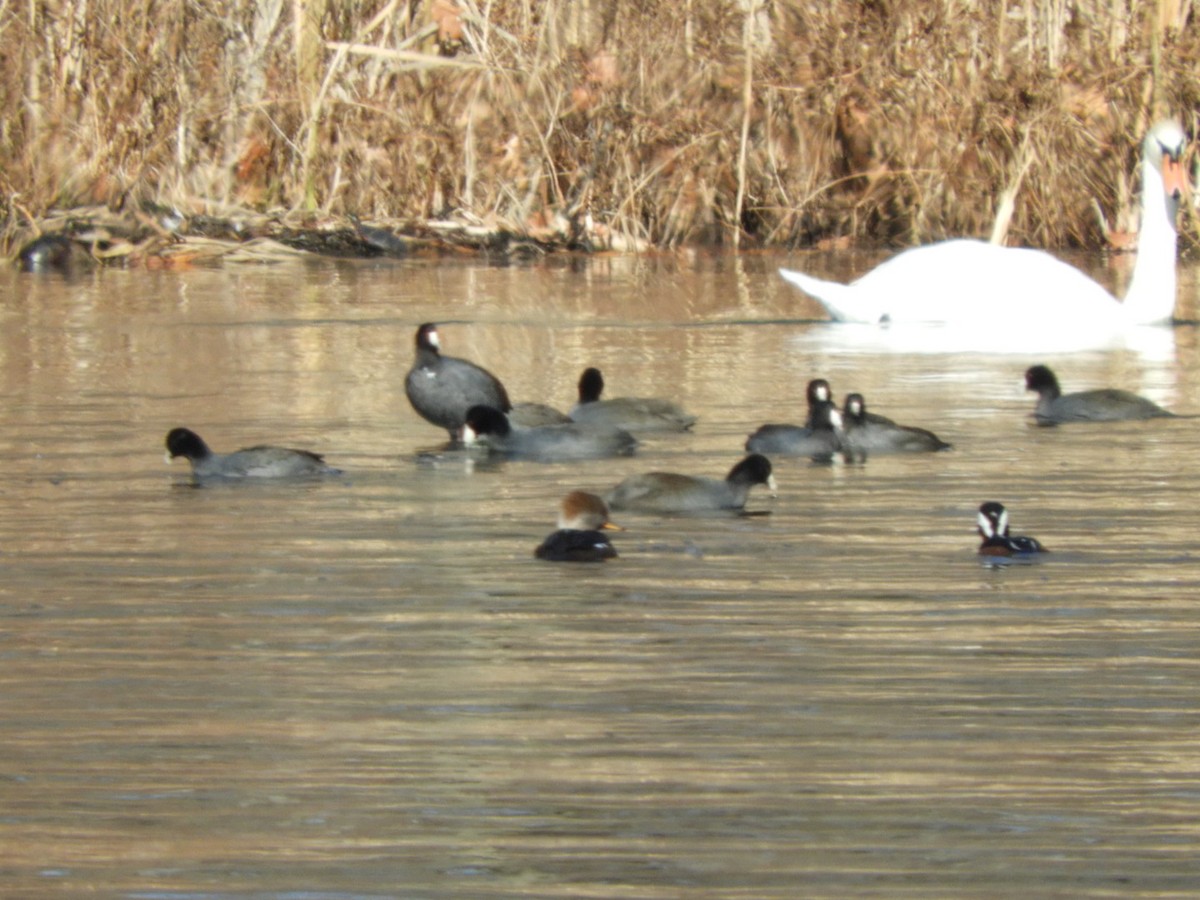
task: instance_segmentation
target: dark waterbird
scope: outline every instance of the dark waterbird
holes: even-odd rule
[[[613,510],[630,510],[661,514],[702,512],[725,510],[740,510],[746,505],[752,487],[765,484],[773,494],[776,489],[771,464],[767,458],[759,454],[750,454],[735,465],[724,479],[720,479],[665,472],[650,472],[629,477],[610,490],[604,498]]]
[[[631,454],[637,446],[637,441],[629,432],[613,427],[574,422],[531,427],[520,426],[512,422],[506,414],[493,407],[478,405],[468,411],[461,433],[461,441],[469,446],[478,442],[492,451],[512,456],[547,461],[552,460],[597,458]]]
[[[977,519],[977,529],[982,541],[978,551],[981,556],[1011,557],[1047,552],[1045,547],[1035,538],[1024,536],[1014,536],[1010,534],[1008,512],[1000,502],[990,501],[982,504],[979,508]]]
[[[1174,413],[1166,410],[1146,398],[1122,389],[1106,388],[1063,394],[1053,370],[1044,365],[1034,365],[1025,372],[1026,390],[1037,392],[1038,400],[1033,414],[1039,425],[1053,425],[1070,422],[1107,422],[1176,417]]]
[[[327,465],[321,455],[309,451],[262,445],[246,448],[227,454],[219,454],[212,451],[201,437],[189,429],[177,426],[168,433],[165,441],[169,460],[180,457],[187,458],[195,478],[297,478],[340,474],[340,470]]]
[[[418,328],[415,338],[415,361],[407,375],[405,384],[406,394],[413,408],[422,418],[445,429],[454,441],[466,420],[466,413],[472,406],[487,405],[506,413],[512,409],[508,394],[500,380],[483,368],[469,361],[441,354],[439,333],[436,324],[426,323]]]
[[[594,494],[574,490],[562,499],[558,519],[558,530],[550,534],[534,552],[537,558],[549,561],[582,562],[600,561],[617,557],[617,552],[603,531],[624,529],[610,521],[608,508],[602,499]]]
[[[697,417],[686,412],[675,402],[660,398],[621,397],[609,399],[601,399],[605,384],[602,374],[598,368],[589,367],[582,373],[578,383],[578,402],[569,413],[570,419],[582,423],[608,425],[634,432],[643,431],[684,431],[689,429],[697,422]]]
[[[843,410],[844,440],[847,456],[856,459],[865,459],[871,454],[936,452],[950,449],[951,445],[926,429],[896,424],[889,419],[876,416],[868,412],[863,396],[857,392],[846,395]]]
[[[825,379],[817,378],[809,381],[806,389],[807,413],[804,425],[782,424],[766,424],[757,429],[746,441],[745,448],[748,452],[764,454],[794,456],[808,456],[819,462],[829,462],[842,448],[842,425],[841,416],[831,398],[831,387]]]

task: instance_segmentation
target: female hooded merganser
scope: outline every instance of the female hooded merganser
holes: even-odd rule
[[[751,454],[735,465],[724,479],[705,478],[672,473],[654,472],[631,476],[609,491],[605,498],[611,508],[619,510],[632,510],[655,513],[682,513],[742,509],[745,505],[752,487],[764,483],[773,493],[776,489],[769,460],[760,454]]]
[[[608,508],[601,498],[593,494],[581,491],[575,491],[566,495],[561,501],[558,519],[558,530],[549,535],[535,551],[536,558],[552,561],[587,562],[598,561],[618,557],[617,552],[602,530],[623,530],[620,526],[610,521]]]
[[[871,453],[934,452],[950,449],[951,445],[943,441],[930,431],[919,428],[900,425],[867,412],[864,398],[858,392],[846,395],[843,411],[844,431],[848,457],[864,460]]]
[[[1048,552],[1044,546],[1034,538],[1023,536],[1012,536],[1009,532],[1008,512],[1001,503],[990,501],[982,504],[979,508],[977,520],[977,528],[982,540],[978,553],[985,556],[1010,556]]]
[[[1141,420],[1162,417],[1176,417],[1172,413],[1143,397],[1124,390],[1109,388],[1062,394],[1056,375],[1046,365],[1035,365],[1025,372],[1026,391],[1037,391],[1038,401],[1033,414],[1039,425],[1053,425],[1066,422]]]
[[[169,460],[182,456],[189,460],[194,478],[274,478],[307,477],[340,474],[340,470],[328,466],[321,455],[308,451],[261,445],[243,449],[227,454],[215,454],[196,433],[186,428],[179,427],[171,430],[165,440]]]
[[[763,454],[809,456],[817,461],[826,462],[842,449],[842,424],[841,417],[831,399],[831,389],[827,380],[818,378],[810,381],[806,389],[808,411],[805,425],[777,424],[763,425],[746,440],[745,449],[749,452]]]
[[[626,431],[613,427],[577,423],[524,427],[512,423],[504,413],[493,407],[478,405],[468,409],[461,434],[462,442],[468,446],[479,442],[493,451],[519,457],[547,460],[594,458],[631,454],[637,446],[637,440]]]
[[[453,441],[464,423],[467,411],[474,405],[484,404],[508,413],[512,406],[503,384],[488,371],[466,360],[441,355],[438,331],[435,324],[425,323],[418,328],[415,339],[416,353],[414,364],[407,375],[405,384],[406,394],[414,410],[424,419],[447,430]]]
[[[677,404],[666,399],[625,397],[602,400],[601,395],[605,385],[601,370],[591,366],[582,373],[578,383],[578,402],[569,413],[571,420],[582,423],[598,424],[621,428],[631,432],[644,431],[684,431],[689,429],[697,422],[697,417],[686,412]]]

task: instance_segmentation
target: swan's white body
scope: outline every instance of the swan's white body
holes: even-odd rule
[[[993,327],[1002,320],[1086,328],[1110,332],[1134,325],[1171,323],[1176,297],[1176,239],[1174,199],[1181,189],[1179,161],[1186,139],[1179,124],[1166,120],[1153,126],[1143,142],[1142,175],[1142,213],[1134,271],[1123,303],[1083,272],[1043,251],[999,246],[972,240],[952,240],[904,251],[848,285],[818,279],[795,270],[779,269],[783,277],[820,302],[835,321],[863,323],[938,323]]]

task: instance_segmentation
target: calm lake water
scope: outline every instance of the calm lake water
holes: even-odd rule
[[[1120,384],[1184,413],[1200,414],[1200,352],[1193,324],[1159,330],[1123,349],[1029,351],[1024,343],[967,353],[829,324],[773,271],[779,264],[857,272],[867,260],[793,256],[552,259],[537,264],[300,262],[175,272],[104,271],[69,280],[0,272],[0,572],[0,895],[159,898],[665,898],[1194,896],[1200,885],[1200,515],[1200,425],[1191,420],[1038,429],[1020,379],[1028,364],[1051,364],[1068,390]],[[603,490],[631,473],[659,469],[723,476],[759,423],[802,420],[804,383],[818,374],[900,421],[929,428],[956,445],[950,453],[829,467],[776,458],[779,496],[753,495],[757,518],[620,516],[619,559],[603,565],[550,565],[531,558],[567,490]],[[441,322],[445,352],[479,361],[503,378],[514,398],[570,406],[581,368],[600,365],[613,395],[670,395],[702,417],[693,435],[647,437],[635,458],[563,464],[469,462],[408,407],[403,388],[417,324]],[[185,463],[163,464],[163,436],[176,424],[192,427],[221,452],[265,441],[322,451],[346,476],[322,482],[192,487]],[[974,510],[989,498],[1009,505],[1015,531],[1036,535],[1055,552],[1037,564],[984,567],[975,555]],[[1197,273],[1183,271],[1180,314],[1195,319]]]

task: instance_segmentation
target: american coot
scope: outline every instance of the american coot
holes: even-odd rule
[[[808,409],[805,425],[775,424],[763,425],[746,440],[745,449],[749,452],[762,454],[808,456],[818,461],[827,462],[842,449],[842,426],[841,417],[831,399],[831,390],[827,380],[818,378],[810,381],[806,389]]]
[[[1145,398],[1124,390],[1107,388],[1062,395],[1056,375],[1046,365],[1035,365],[1025,372],[1026,390],[1038,392],[1038,400],[1033,414],[1039,425],[1053,425],[1067,422],[1141,420],[1175,415]]]
[[[483,404],[508,412],[512,407],[503,384],[491,373],[469,361],[440,355],[440,342],[436,325],[427,322],[418,328],[415,339],[416,355],[414,364],[407,375],[405,386],[408,399],[416,412],[426,420],[447,430],[453,441],[464,423],[467,410],[474,405]]]
[[[189,460],[195,478],[291,478],[341,474],[339,470],[325,463],[322,456],[309,451],[267,446],[255,446],[227,454],[215,454],[196,433],[186,428],[179,427],[171,430],[166,437],[168,460],[183,456]]]
[[[1123,303],[1079,270],[1043,251],[999,246],[972,240],[945,241],[904,251],[849,285],[826,281],[783,268],[779,274],[822,304],[833,320],[866,323],[936,322],[962,324],[993,330],[1008,320],[1025,329],[1048,321],[1077,329],[1103,326],[1117,330],[1133,324],[1163,324],[1172,320],[1176,295],[1176,254],[1175,207],[1187,180],[1180,163],[1188,139],[1177,121],[1155,123],[1143,141],[1141,171],[1142,212],[1135,269]]]
[[[950,449],[951,445],[943,441],[930,431],[915,427],[899,425],[868,413],[864,398],[858,393],[847,394],[844,402],[843,417],[846,453],[848,457],[863,460],[871,453],[935,452]]]
[[[610,508],[617,510],[631,510],[656,513],[682,513],[724,510],[740,510],[745,506],[751,488],[760,484],[766,485],[773,493],[776,488],[769,459],[759,454],[751,454],[735,465],[724,480],[660,472],[645,473],[628,478],[609,491],[605,498]]]
[[[980,505],[977,520],[977,528],[982,541],[978,553],[984,556],[1012,556],[1048,552],[1040,542],[1031,537],[1011,535],[1009,531],[1008,512],[1001,503],[990,501]]]
[[[686,412],[674,402],[658,398],[638,398],[626,397],[603,400],[604,379],[599,369],[591,367],[584,370],[578,382],[578,402],[569,413],[571,420],[582,423],[610,425],[632,431],[682,431],[690,429],[697,421],[697,417]]]
[[[468,445],[479,443],[496,452],[518,457],[547,460],[594,458],[631,454],[637,446],[637,440],[626,431],[612,427],[574,423],[529,427],[514,425],[504,413],[493,407],[478,405],[468,410],[461,434],[462,442]]]
[[[558,530],[549,535],[535,551],[536,558],[552,561],[586,562],[603,560],[617,557],[617,552],[602,530],[624,530],[610,521],[608,508],[602,499],[594,494],[581,491],[575,491],[566,495],[561,502],[558,518]]]

